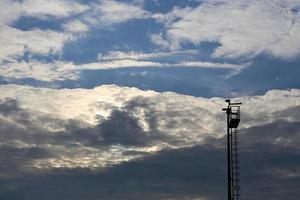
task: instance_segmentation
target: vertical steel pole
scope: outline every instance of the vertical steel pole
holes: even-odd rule
[[[226,112],[227,114],[227,172],[228,184],[227,182],[228,186],[228,200],[232,200],[231,195],[232,197],[231,193],[232,189],[231,188],[231,162],[230,164],[231,160],[231,152],[230,137],[229,120],[230,110],[229,105]]]

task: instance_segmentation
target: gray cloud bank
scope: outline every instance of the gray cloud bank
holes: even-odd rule
[[[207,99],[168,93],[163,93],[113,86],[103,86],[90,90],[81,89],[63,90],[36,88],[25,86],[8,85],[1,86],[0,119],[0,199],[149,199],[225,199],[225,152],[224,123],[225,117],[221,110],[222,99],[217,98]],[[263,96],[242,97],[237,99],[243,102],[243,109],[240,136],[242,175],[242,194],[245,199],[298,199],[300,194],[297,189],[300,182],[299,159],[300,123],[299,108],[299,90],[282,91],[274,89]]]

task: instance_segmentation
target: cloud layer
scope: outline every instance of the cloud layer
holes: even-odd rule
[[[31,0],[21,1],[6,0],[1,3],[1,12],[0,19],[1,31],[0,43],[2,47],[0,52],[1,76],[8,82],[16,80],[31,79],[48,82],[66,80],[79,80],[81,70],[93,70],[130,67],[199,67],[228,69],[232,71],[223,77],[229,78],[240,73],[247,67],[251,65],[251,62],[242,61],[231,63],[227,58],[246,60],[262,54],[268,54],[278,58],[289,59],[296,58],[300,51],[299,43],[300,39],[299,11],[299,3],[292,1],[255,1],[250,3],[242,0],[233,2],[229,1],[203,1],[197,6],[175,7],[169,12],[163,13],[146,11],[143,1],[124,2],[109,0],[93,1],[85,4],[81,2],[54,0],[48,1],[40,0],[36,2]],[[94,60],[77,65],[72,62],[75,58],[67,61],[62,58],[67,51],[66,46],[71,43],[75,43],[91,37],[91,33],[102,30],[119,31],[118,25],[137,25],[136,21],[144,21],[148,23],[153,23],[153,29],[143,30],[147,32],[143,42],[148,43],[148,47],[142,50],[136,50],[128,45],[125,49],[119,50],[118,45],[113,46],[108,50],[102,50],[102,42],[99,47],[98,60],[96,54]],[[208,53],[205,59],[198,57],[193,50],[187,51],[187,44],[193,44],[195,48],[202,48],[203,43],[216,43],[212,54]],[[14,24],[20,20],[29,21],[33,21],[37,23],[31,27],[19,27]],[[175,56],[181,54],[191,53],[180,58]],[[169,62],[157,57],[165,58],[172,58]],[[224,57],[226,61],[214,61]],[[155,44],[162,49],[154,49]],[[38,23],[43,24],[41,28]]]
[[[125,88],[114,86],[101,86],[91,90],[81,89],[70,90],[66,89],[42,89],[13,85],[1,86],[2,140],[1,146],[20,148],[34,148],[43,149],[50,154],[50,158],[33,160],[32,167],[42,168],[79,167],[97,168],[128,160],[165,149],[187,147],[204,144],[208,138],[222,138],[224,134],[225,119],[220,107],[224,99],[217,98],[207,99],[181,95],[173,93],[159,93],[151,91],[143,91],[133,88]],[[241,128],[249,128],[257,126],[262,126],[279,120],[283,120],[292,123],[298,120],[297,112],[288,112],[289,109],[299,108],[299,90],[283,91],[273,90],[263,96],[243,97],[234,100],[244,102]],[[278,138],[278,142],[284,141]],[[137,152],[132,154],[126,152]]]
[[[208,62],[196,61],[184,61],[173,63],[168,62],[152,61],[148,59],[142,59],[140,58],[149,56],[150,58],[154,55],[150,54],[139,54],[133,55],[129,52],[118,52],[119,56],[113,55],[116,58],[108,60],[106,59],[113,56],[109,54],[103,56],[104,60],[98,62],[88,63],[80,65],[77,65],[71,62],[56,61],[52,62],[42,62],[37,60],[31,59],[33,60],[18,62],[20,61],[15,61],[3,64],[2,68],[0,69],[0,73],[4,79],[8,81],[32,78],[39,81],[43,81],[50,82],[68,80],[79,80],[80,78],[81,71],[86,70],[104,70],[111,69],[130,68],[165,67],[183,68],[186,67],[202,68],[213,69],[227,69],[230,74],[238,72],[247,67],[250,63],[239,64],[223,63]],[[154,56],[159,56],[164,57],[166,53],[158,53]],[[130,58],[119,58],[120,55],[124,56],[128,55]]]
[[[201,45],[202,42],[217,42],[221,45],[214,51],[213,56],[233,58],[239,58],[243,56],[252,57],[262,53],[285,59],[290,59],[299,56],[300,48],[299,44],[300,22],[299,2],[293,1],[250,1],[252,2],[241,0],[237,1],[218,0],[214,1],[204,1],[196,8],[188,12],[181,12],[180,19],[172,23],[166,21],[167,29],[165,34],[170,48],[177,49],[186,42],[190,42],[196,45]],[[153,40],[158,42],[160,40]]]
[[[220,199],[225,193],[225,133],[225,115],[221,110],[224,100],[219,98],[199,98],[171,93],[159,93],[151,91],[143,91],[133,88],[124,88],[111,85],[98,87],[90,90],[84,89],[50,89],[11,85],[2,85],[0,97],[0,162],[0,184],[2,188],[0,198],[15,198],[26,195],[23,191],[30,191],[30,199],[38,199],[46,195],[43,191],[59,191],[47,193],[47,198],[54,199],[75,195],[73,199],[81,199],[88,191],[90,199],[153,199],[202,199]],[[300,175],[295,157],[299,156],[299,125],[300,91],[295,89],[290,91],[278,90],[270,91],[262,96],[252,96],[233,99],[235,101],[242,101],[242,120],[240,126],[240,137],[243,195],[244,199],[263,199],[267,197],[297,199],[297,185]],[[60,193],[58,188],[64,188]],[[44,184],[39,184],[42,179]],[[9,188],[16,184],[15,188]]]

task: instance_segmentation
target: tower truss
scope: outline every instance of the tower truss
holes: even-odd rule
[[[224,101],[228,102],[228,107],[221,110],[226,111],[227,117],[227,173],[228,195],[228,200],[239,200],[240,198],[240,178],[239,155],[239,147],[238,132],[237,128],[239,124],[240,120],[240,107],[241,103],[233,103],[228,99]]]

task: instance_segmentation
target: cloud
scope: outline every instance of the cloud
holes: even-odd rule
[[[5,81],[12,82],[18,80],[32,79],[40,81],[49,82],[68,80],[79,80],[81,70],[96,70],[117,68],[140,67],[193,67],[216,68],[227,69],[232,71],[224,78],[228,78],[239,73],[250,64],[248,63],[235,64],[227,63],[217,63],[206,61],[189,61],[189,55],[196,55],[196,50],[183,51],[146,53],[133,51],[129,52],[115,51],[111,51],[105,54],[98,54],[99,62],[81,64],[80,66],[75,65],[71,62],[60,60],[59,56],[63,53],[65,44],[86,36],[88,31],[95,27],[104,27],[108,28],[115,24],[123,23],[135,19],[140,19],[153,18],[161,22],[169,21],[173,21],[182,16],[192,12],[192,8],[174,8],[169,17],[158,14],[153,15],[143,9],[143,3],[123,3],[115,1],[101,1],[88,4],[80,4],[77,2],[53,0],[49,1],[45,1],[41,0],[34,4],[32,0],[27,0],[22,2],[14,1],[13,2],[7,1],[1,2],[1,8],[5,9],[6,14],[0,16],[0,22],[2,29],[0,43],[3,48],[0,51],[0,62],[3,66],[0,71],[1,76]],[[62,29],[61,31],[46,29],[34,28],[27,30],[22,30],[15,27],[11,24],[23,16],[28,16],[36,18],[56,20],[63,19],[61,23]],[[151,35],[152,39],[157,43],[167,45],[160,35]],[[50,56],[56,57],[49,61],[40,61],[36,60],[35,56],[46,58]],[[169,58],[178,56],[176,62],[160,61],[157,59]]]
[[[30,199],[41,199],[41,191],[55,191],[47,198],[56,198],[71,195],[66,191],[72,191],[78,200],[88,191],[90,199],[131,199],[154,199],[198,199],[220,199],[225,193],[224,185],[226,172],[225,164],[225,115],[221,110],[221,104],[225,107],[223,98],[199,98],[167,92],[161,93],[109,85],[90,89],[52,89],[13,85],[1,85],[0,90],[0,160],[2,164],[0,168],[1,185],[0,198],[11,198],[15,195],[25,196],[24,191],[30,191]],[[287,196],[291,199],[298,196],[299,162],[294,158],[299,156],[300,117],[299,112],[300,90],[273,90],[262,96],[241,97],[232,100],[243,102],[239,136],[240,140],[243,198],[250,199],[254,196],[259,199],[270,197],[279,198]],[[63,188],[63,192],[56,188]],[[42,179],[44,184],[39,184]]]
[[[87,32],[89,29],[88,25],[79,20],[75,20],[71,21],[66,24],[64,24],[64,26],[65,30],[70,32],[75,33]]]
[[[156,45],[159,46],[164,49],[169,49],[170,47],[170,42],[164,39],[162,34],[161,33],[159,34],[151,34],[150,37],[151,42]]]
[[[15,61],[17,57],[22,57],[26,53],[42,55],[48,55],[59,54],[62,50],[64,43],[69,40],[71,35],[53,31],[49,30],[41,30],[37,29],[28,31],[21,31],[17,29],[10,27],[6,26],[1,32],[2,38],[1,36],[0,43],[2,46],[0,53],[0,61],[6,60],[10,60]]]
[[[164,67],[194,67],[216,69],[226,69],[232,71],[229,73],[239,72],[250,64],[248,63],[238,64],[195,61],[181,61],[173,63],[169,62],[155,61],[157,59],[178,54],[176,53],[152,53],[148,54],[131,52],[128,53],[124,52],[111,52],[108,54],[98,56],[101,60],[98,62],[75,65],[74,63],[61,61],[45,62],[39,61],[31,58],[26,61],[18,61],[12,60],[2,63],[2,67],[0,70],[1,77],[7,81],[21,80],[30,78],[41,81],[49,82],[69,80],[79,80],[80,78],[81,71],[86,70],[104,70],[108,69],[131,68]],[[39,48],[38,44],[35,45],[33,50],[37,50],[35,48]]]
[[[170,25],[176,21],[177,21],[183,18],[183,17],[187,15],[195,9],[192,7],[186,7],[182,8],[178,7],[175,6],[170,12],[164,14],[160,13],[156,13],[151,16],[160,23],[164,23],[166,26]]]
[[[73,197],[72,199],[81,199],[85,197],[88,192],[90,199],[141,199],[145,200],[156,199],[189,199],[193,200],[206,199],[222,199],[226,194],[226,170],[225,166],[226,160],[224,147],[216,147],[210,140],[209,144],[179,149],[171,149],[160,151],[151,155],[146,155],[141,159],[137,159],[115,165],[104,170],[92,171],[88,169],[74,169],[62,168],[59,170],[53,170],[49,172],[41,172],[34,175],[30,174],[31,181],[28,181],[28,176],[24,176],[17,179],[17,185],[15,179],[7,179],[1,182],[2,186],[0,193],[0,197],[7,199],[17,195],[23,196],[29,193],[32,200],[48,197],[52,199]],[[299,195],[298,187],[299,183],[299,175],[297,175],[299,162],[300,161],[294,158],[299,156],[299,152],[294,149],[287,149],[283,146],[277,145],[257,144],[255,140],[251,140],[251,134],[256,134],[258,130],[248,131],[240,135],[246,139],[241,141],[241,181],[242,197],[247,200],[254,198],[260,200],[268,198],[279,199],[297,199]],[[264,126],[259,127],[263,133],[268,134],[269,139],[276,139],[276,134],[273,137],[273,132],[263,132]],[[225,142],[225,137],[214,142]],[[277,122],[267,125],[270,126],[278,126]],[[285,121],[280,123],[285,125]],[[8,186],[16,186],[12,188]]]
[[[148,132],[148,134],[144,132],[143,128],[139,125],[138,119],[130,115],[128,112],[115,110],[111,114],[108,120],[103,121],[99,126],[99,131],[101,134],[105,143],[112,144],[119,144],[127,146],[136,146],[145,145],[153,140],[154,140]]]
[[[108,69],[112,68],[135,67],[195,67],[212,68],[216,68],[231,69],[235,71],[243,69],[251,64],[249,63],[236,64],[224,63],[219,63],[199,61],[186,61],[181,58],[179,62],[169,62],[157,60],[158,59],[179,56],[185,57],[200,54],[200,52],[196,50],[188,50],[184,51],[169,51],[163,52],[147,53],[131,51],[127,52],[117,51],[111,51],[106,54],[100,53],[97,55],[99,62],[85,64],[78,67],[84,69]]]
[[[41,55],[45,55],[46,56],[61,53],[63,47],[66,42],[72,39],[72,34],[63,32],[59,32],[50,30],[42,30],[38,28],[34,28],[26,31],[13,27],[12,23],[18,20],[22,16],[31,16],[37,18],[60,17],[68,17],[74,14],[78,14],[84,12],[88,7],[75,2],[55,0],[47,1],[43,0],[35,1],[28,0],[20,2],[18,1],[10,1],[6,0],[1,2],[1,12],[0,19],[1,35],[0,43],[2,47],[0,53],[0,61],[11,60],[15,60],[22,57],[25,53]],[[70,32],[71,26],[74,30],[74,23],[68,25]],[[78,22],[77,24],[77,30],[78,28]]]
[[[150,12],[145,11],[144,9],[136,5],[134,5],[127,3],[122,3],[117,1],[111,0],[104,0],[99,2],[101,3],[95,6],[95,12],[99,12],[100,14],[101,15],[97,18],[101,21],[101,23],[109,24],[126,22],[126,21],[134,19],[144,19],[149,17],[150,16]]]
[[[37,80],[51,82],[51,81],[70,80],[78,80],[79,75],[78,71],[75,71],[73,63],[58,62],[60,61],[54,62],[43,62],[35,60],[29,60],[28,62],[24,61],[20,62],[13,61],[2,64],[2,68],[0,69],[0,73],[3,78],[7,80],[19,80],[31,78]]]
[[[147,53],[132,51],[127,52],[117,51],[112,51],[98,55],[98,62],[82,64],[78,67],[71,62],[61,60],[61,56],[64,50],[65,44],[87,36],[90,30],[102,28],[111,29],[117,24],[123,23],[133,20],[153,19],[165,25],[165,31],[158,33],[150,33],[150,40],[155,44],[161,46],[164,50],[179,49],[185,42],[191,42],[197,45],[203,42],[217,42],[221,45],[215,49],[213,56],[237,58],[244,56],[253,56],[262,53],[266,53],[283,58],[297,57],[299,50],[297,33],[299,25],[298,3],[290,1],[281,4],[273,1],[271,9],[260,1],[256,1],[250,4],[243,1],[234,2],[228,1],[204,1],[197,8],[189,7],[182,8],[174,7],[172,11],[165,14],[146,11],[143,7],[143,1],[124,2],[109,0],[96,1],[84,4],[76,1],[64,1],[56,0],[46,1],[42,0],[36,1],[27,0],[25,1],[2,1],[0,19],[1,32],[0,43],[2,47],[0,51],[1,75],[8,82],[20,79],[32,79],[49,82],[67,80],[80,80],[80,70],[93,70],[129,67],[199,67],[229,69],[229,73],[224,75],[225,80],[238,74],[244,69],[251,65],[251,63],[237,63],[191,60],[189,56],[177,58],[170,62],[162,59],[179,56],[186,53],[195,55],[193,51],[172,51]],[[62,29],[58,30],[43,29],[36,27],[23,31],[12,24],[25,15],[35,19],[56,21]],[[44,61],[34,60],[41,57]],[[51,61],[45,61],[51,56]]]
[[[96,20],[96,26],[107,24],[121,23],[133,19],[140,19],[145,18],[150,14],[137,5],[122,3],[115,1],[102,1],[90,4],[81,4],[73,1],[49,0],[51,1],[41,0],[36,1],[28,0],[22,1],[6,0],[1,2],[1,13],[0,17],[1,35],[0,43],[2,47],[0,54],[0,60],[8,60],[20,58],[26,53],[42,55],[47,56],[53,54],[57,54],[61,53],[63,47],[66,42],[78,39],[76,34],[87,32],[95,24],[91,21]],[[49,19],[61,23],[64,29],[63,32],[47,30],[42,30],[37,27],[26,31],[16,28],[12,24],[20,18],[26,16],[43,19]],[[64,19],[60,22],[59,19]]]
[[[223,104],[224,100],[219,98],[199,98],[171,93],[159,93],[151,91],[143,91],[133,88],[125,88],[114,86],[103,86],[92,89],[57,89],[33,88],[28,86],[2,85],[0,97],[2,101],[0,105],[0,119],[1,127],[0,131],[1,147],[22,149],[39,148],[49,156],[29,159],[24,170],[29,172],[59,168],[78,168],[101,169],[146,156],[162,150],[184,148],[199,145],[213,144],[210,139],[221,140],[225,133],[225,116],[219,104]],[[260,137],[253,132],[262,133],[263,129],[266,133],[261,136],[268,145],[279,145],[283,148],[298,148],[297,135],[300,118],[297,114],[299,106],[299,90],[284,91],[274,90],[263,96],[242,97],[234,100],[243,102],[241,130],[250,137],[244,141],[251,140],[253,144],[257,145],[255,138]],[[290,134],[284,139],[284,130],[290,130]],[[293,110],[289,116],[287,110]],[[272,136],[266,132],[271,131]]]
[[[79,80],[79,70],[94,68],[93,64],[87,64],[83,66],[76,66],[72,63],[57,60],[51,61],[38,61],[31,58],[35,56],[49,57],[54,55],[58,56],[62,54],[64,46],[67,42],[70,42],[82,37],[94,26],[105,26],[128,21],[134,19],[144,19],[150,16],[150,12],[144,11],[141,3],[132,4],[113,1],[101,1],[94,3],[86,4],[82,4],[72,1],[64,1],[56,0],[46,1],[42,0],[36,1],[27,0],[25,1],[5,1],[1,2],[1,10],[0,21],[1,31],[0,44],[2,47],[0,51],[0,63],[2,64],[1,73],[2,77],[7,81],[19,79],[32,79],[44,81]],[[63,31],[56,31],[48,29],[32,28],[28,30],[22,30],[12,25],[20,18],[20,17],[29,16],[34,18],[47,19],[57,21],[62,18],[61,24]],[[136,62],[124,61],[122,62],[114,62],[102,63],[96,68],[103,69],[123,67],[148,66],[157,66],[161,64],[153,62]]]
[[[184,51],[169,51],[161,52],[147,53],[132,51],[125,52],[123,51],[109,51],[107,54],[99,53],[98,56],[97,55],[99,61],[103,61],[120,60],[130,59],[135,60],[147,60],[152,58],[157,58],[180,55],[194,55],[196,56],[201,53],[197,50],[186,50]]]
[[[31,55],[43,55],[45,56],[61,54],[65,43],[71,41],[78,39],[78,33],[84,33],[90,30],[91,27],[95,26],[126,22],[132,19],[143,19],[148,17],[149,13],[145,11],[139,6],[113,1],[101,1],[97,3],[89,4],[81,4],[73,1],[49,0],[51,1],[41,0],[35,1],[29,0],[21,1],[6,0],[1,2],[1,13],[0,17],[1,35],[0,43],[2,47],[0,53],[0,61],[7,60],[14,61],[21,58],[24,54],[28,53]],[[42,30],[37,27],[29,30],[22,30],[12,26],[13,22],[24,16],[43,19],[50,19],[62,24],[64,31]],[[61,22],[57,19],[65,19]]]
[[[173,21],[173,23],[167,22],[166,27],[165,37],[169,44],[169,48],[174,49],[179,49],[182,43],[190,42],[198,46],[203,42],[217,42],[221,45],[215,49],[213,56],[219,57],[238,58],[245,56],[252,57],[261,54],[267,54],[284,59],[290,59],[299,56],[300,48],[299,44],[300,20],[300,16],[298,11],[299,3],[295,1],[246,1],[242,0],[234,1],[221,0],[223,1],[204,1],[196,8],[187,12],[183,12],[179,15],[181,19]],[[162,45],[166,47],[166,41]],[[156,42],[157,45],[162,42]],[[162,41],[158,37],[158,41]]]
[[[80,4],[75,1],[65,0],[64,1],[60,0],[24,0],[21,5],[22,15],[27,16],[31,16],[43,18],[51,16],[60,17],[67,17],[71,15],[81,13],[89,9],[89,6],[87,5]]]

